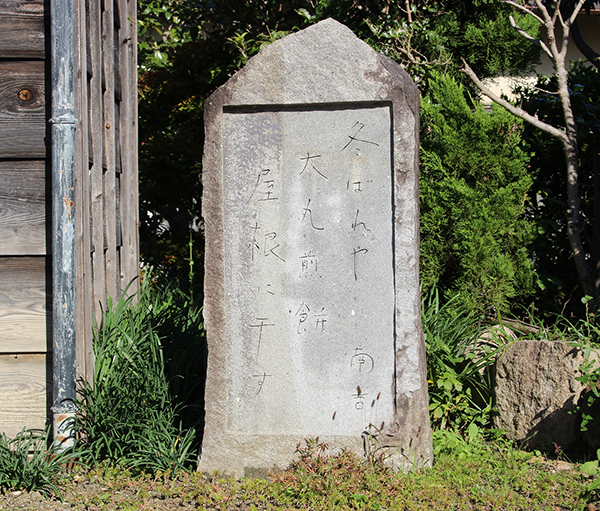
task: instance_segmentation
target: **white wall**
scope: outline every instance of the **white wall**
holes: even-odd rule
[[[600,14],[597,10],[589,16],[584,13],[579,15],[578,19],[585,41],[598,53],[600,53]],[[509,76],[505,76],[492,79],[487,79],[483,81],[490,89],[494,93],[498,95],[503,94],[507,95],[509,99],[513,99],[511,92],[516,85],[533,84],[536,80],[536,75],[532,74],[526,77],[520,78]],[[536,67],[537,74],[548,75],[552,75],[554,72],[550,59],[542,51],[541,56],[541,64]],[[567,56],[568,61],[581,60],[586,60],[571,39],[569,42]],[[484,103],[488,104],[492,101],[484,97]],[[529,44],[524,39],[522,44]]]

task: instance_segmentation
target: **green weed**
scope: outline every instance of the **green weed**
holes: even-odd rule
[[[490,366],[494,363],[499,347],[494,342],[477,343],[485,330],[483,313],[468,309],[460,304],[458,294],[442,305],[438,290],[434,289],[422,299],[422,319],[427,355],[431,424],[438,429],[463,429],[473,421],[485,426],[489,424],[492,410],[492,386]]]
[[[0,437],[0,487],[11,491],[18,490],[38,491],[44,494],[60,494],[57,482],[60,477],[65,474],[68,468],[78,456],[70,450],[60,451],[58,447],[51,444],[51,429],[48,425],[44,430],[22,430],[14,439],[8,439],[4,432]]]
[[[585,462],[580,467],[581,472],[591,478],[591,480],[587,486],[584,493],[588,500],[593,500],[597,501],[600,500],[600,449],[598,449],[596,453],[596,459]]]
[[[161,288],[153,284],[151,278],[145,278],[137,295],[127,297],[125,293],[115,304],[110,301],[94,336],[94,353],[95,363],[94,386],[81,381],[77,430],[88,460],[95,465],[105,460],[141,472],[172,471],[176,473],[194,466],[197,449],[196,429],[199,425],[202,403],[193,403],[194,389],[203,384],[201,367],[202,359],[193,354],[204,349],[200,308],[188,296],[173,288]]]

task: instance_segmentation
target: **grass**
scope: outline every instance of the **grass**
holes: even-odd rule
[[[260,509],[287,510],[295,509],[436,510],[526,510],[589,509],[588,504],[596,505],[585,492],[590,482],[578,470],[560,471],[551,462],[516,449],[509,442],[498,440],[487,442],[480,433],[468,441],[463,439],[467,446],[462,456],[442,450],[432,468],[406,474],[391,472],[381,461],[365,462],[344,451],[329,452],[324,445],[313,441],[300,449],[298,460],[287,470],[270,479],[227,479],[215,474],[209,477],[199,473],[157,473],[153,475],[139,474],[134,478],[129,470],[102,466],[88,472],[78,471],[60,486],[64,498],[75,510],[94,509],[121,510],[154,509],[162,510],[173,509],[245,510]]]
[[[79,436],[77,456],[92,469],[78,467],[68,473],[64,470],[75,454],[58,454],[49,447],[48,432],[23,432],[15,440],[0,437],[0,486],[1,490],[37,490],[52,496],[59,494],[76,509],[360,509],[589,509],[586,504],[598,505],[597,471],[590,477],[577,468],[562,473],[551,462],[519,450],[487,428],[492,410],[489,366],[497,353],[493,344],[476,345],[483,328],[483,318],[458,306],[442,305],[438,294],[431,294],[423,300],[423,323],[427,347],[435,459],[433,468],[406,474],[392,473],[380,459],[360,460],[344,450],[331,452],[326,445],[310,439],[298,449],[296,460],[286,471],[268,480],[231,480],[215,474],[208,477],[194,472],[203,412],[202,391],[205,377],[206,351],[199,298],[174,286],[161,286],[147,275],[137,298],[122,298],[108,306],[94,335],[95,387],[82,383],[77,428]],[[589,327],[576,330],[577,337],[589,337]],[[0,511],[5,503],[0,495]]]

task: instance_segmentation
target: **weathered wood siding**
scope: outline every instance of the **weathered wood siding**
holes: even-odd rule
[[[47,157],[45,140],[48,114],[46,99],[46,51],[45,47],[47,10],[43,0],[0,0],[0,430],[14,436],[23,427],[43,427],[47,417],[51,388],[49,321],[49,299],[46,218],[48,213],[46,198]]]
[[[22,428],[42,428],[50,414],[52,384],[51,345],[51,247],[48,228],[50,224],[49,107],[47,103],[50,65],[47,60],[49,32],[49,2],[45,0],[0,0],[0,431],[12,436]],[[91,344],[93,316],[98,318],[107,296],[116,297],[138,273],[137,122],[136,38],[136,0],[76,0],[76,102],[77,118],[76,191],[77,368],[79,375],[89,380],[94,376]]]
[[[117,297],[139,273],[137,150],[137,121],[136,0],[78,0],[78,42],[76,61],[77,86],[76,95],[77,116],[80,121],[77,142],[78,152],[77,159],[82,171],[77,173],[76,189],[77,205],[76,212],[77,274],[77,293],[79,306],[89,313],[77,315],[78,348],[77,359],[78,373],[90,381],[93,377],[91,335],[93,317],[100,318],[102,308],[106,309],[106,296]],[[136,280],[131,290],[138,290]]]
[[[45,41],[46,32],[45,27],[47,8],[42,0],[0,0],[0,27],[2,35],[0,39],[0,58],[44,59],[46,50]]]

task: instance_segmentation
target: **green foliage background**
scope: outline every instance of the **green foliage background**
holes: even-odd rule
[[[532,180],[527,167],[530,158],[523,146],[521,122],[502,108],[493,108],[489,114],[480,104],[473,107],[468,104],[464,88],[448,76],[434,75],[428,82],[428,93],[421,102],[421,163],[420,186],[421,208],[421,280],[424,291],[438,285],[452,294],[460,293],[462,302],[470,308],[489,313],[508,312],[513,302],[522,303],[533,291],[534,274],[528,249],[533,239],[533,227],[525,216]]]
[[[521,305],[532,292],[534,277],[528,249],[533,233],[524,217],[531,180],[526,171],[528,157],[521,140],[522,126],[507,113],[496,110],[490,115],[480,108],[472,111],[478,99],[469,95],[459,68],[463,56],[482,77],[505,71],[516,73],[527,69],[537,60],[537,50],[516,37],[508,19],[508,6],[497,0],[413,2],[410,16],[398,2],[362,0],[294,0],[284,3],[268,0],[182,1],[140,0],[140,157],[141,239],[143,260],[184,280],[189,242],[193,243],[195,260],[201,264],[203,248],[201,217],[201,160],[203,141],[203,104],[207,97],[263,46],[291,32],[331,16],[348,26],[362,39],[403,65],[418,82],[425,100],[422,105],[422,279],[425,290],[437,284],[448,293],[462,292],[472,306],[487,312],[507,311],[511,304]],[[518,20],[534,34],[538,33],[527,18]]]
[[[141,249],[143,260],[185,283],[190,241],[197,270],[202,268],[201,182],[203,134],[203,105],[208,96],[268,43],[330,16],[349,26],[361,38],[405,67],[419,85],[422,94],[421,165],[421,211],[422,283],[425,291],[437,285],[449,298],[458,291],[471,307],[492,314],[518,312],[532,305],[542,312],[576,311],[580,293],[565,231],[564,159],[559,145],[542,132],[522,123],[501,109],[484,110],[466,77],[459,71],[463,57],[482,78],[502,73],[517,74],[530,70],[540,57],[536,47],[514,32],[508,17],[512,11],[517,23],[535,37],[540,34],[532,17],[518,14],[500,0],[418,0],[410,3],[411,13],[405,11],[406,3],[386,0],[257,0],[189,1],[139,0]],[[594,189],[591,156],[598,137],[598,71],[579,68],[572,70],[573,100],[581,129],[582,207],[585,244],[595,259],[600,259],[600,235],[594,231]],[[547,91],[522,92],[522,106],[546,120],[558,122],[561,110],[551,82],[539,84]]]

